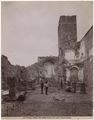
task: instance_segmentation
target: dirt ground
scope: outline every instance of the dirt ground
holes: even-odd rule
[[[49,88],[48,95],[42,94],[40,94],[40,89],[39,87],[35,90],[28,91],[27,95],[26,96],[26,100],[23,102],[8,102],[2,103],[2,116],[36,116],[34,117],[39,116],[92,116],[93,105],[92,104],[92,99],[91,95],[85,94],[73,93],[69,93],[64,91],[60,89],[58,89],[53,87]]]

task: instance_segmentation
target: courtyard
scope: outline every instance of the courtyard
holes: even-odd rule
[[[85,94],[73,93],[65,92],[64,90],[54,87],[49,87],[48,94],[49,95],[41,94],[40,92],[40,88],[39,85],[36,89],[31,91],[31,90],[27,92],[26,96],[26,100],[22,102],[14,101],[16,102],[6,102],[2,103],[2,117],[21,117],[29,116],[34,117],[43,116],[47,116],[51,117],[56,116],[92,116],[93,105],[92,104],[92,100],[91,96],[93,95]]]

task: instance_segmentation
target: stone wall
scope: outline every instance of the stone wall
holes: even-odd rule
[[[92,94],[93,92],[93,58],[92,57],[84,61],[84,81],[86,85],[86,87],[87,93]]]
[[[57,71],[58,61],[58,57],[54,56],[49,56],[45,57],[39,57],[38,60],[39,64],[40,63],[42,67],[41,67],[40,71],[41,71],[45,72],[42,74],[46,75],[44,76],[49,78],[50,77],[56,78],[57,76]],[[49,74],[52,72],[52,74],[51,76],[47,75],[47,71]],[[52,71],[51,70],[52,68]]]
[[[84,80],[87,85],[87,91],[90,93],[94,92],[93,91],[93,27],[90,28],[90,29],[83,38],[85,42],[85,49],[86,57],[84,58],[86,58],[84,62]]]

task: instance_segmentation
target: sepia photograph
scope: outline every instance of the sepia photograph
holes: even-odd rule
[[[23,117],[28,118],[28,117],[35,118],[48,118],[79,117],[93,117],[93,1],[2,1],[1,4],[1,118]]]

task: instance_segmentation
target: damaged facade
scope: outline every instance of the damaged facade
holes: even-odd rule
[[[55,78],[53,79],[58,81],[61,79],[62,79],[64,83],[68,82],[68,81],[77,83],[78,88],[82,86],[83,89],[84,87],[84,92],[89,91],[87,92],[92,91],[93,85],[92,87],[93,79],[93,27],[90,28],[90,29],[80,41],[77,41],[77,29],[76,16],[60,16],[58,28],[58,47],[59,55],[57,56],[56,57],[57,60],[54,60],[55,57],[50,56],[48,57],[40,57],[38,58],[38,62],[43,62],[43,64],[42,68],[46,77],[51,78]],[[79,92],[79,89],[78,90]]]
[[[59,63],[61,64],[60,67],[62,67],[64,71],[64,72],[61,73],[63,77],[63,74],[65,74],[65,81],[75,81],[78,85],[86,87],[86,88],[88,92],[93,90],[92,88],[94,87],[92,86],[93,80],[93,27],[90,28],[90,29],[85,35],[78,43],[77,40],[77,35],[76,20],[76,16],[61,16],[59,22],[58,32],[59,52]],[[64,60],[65,58],[65,62],[64,64]]]
[[[42,68],[42,70],[45,77],[48,78],[54,78],[54,80],[56,75],[57,69],[56,70],[58,62],[58,57],[53,56],[49,56],[47,57],[39,57],[38,59],[38,63],[39,61],[42,65],[43,70]],[[41,70],[40,69],[40,71],[41,71]]]

